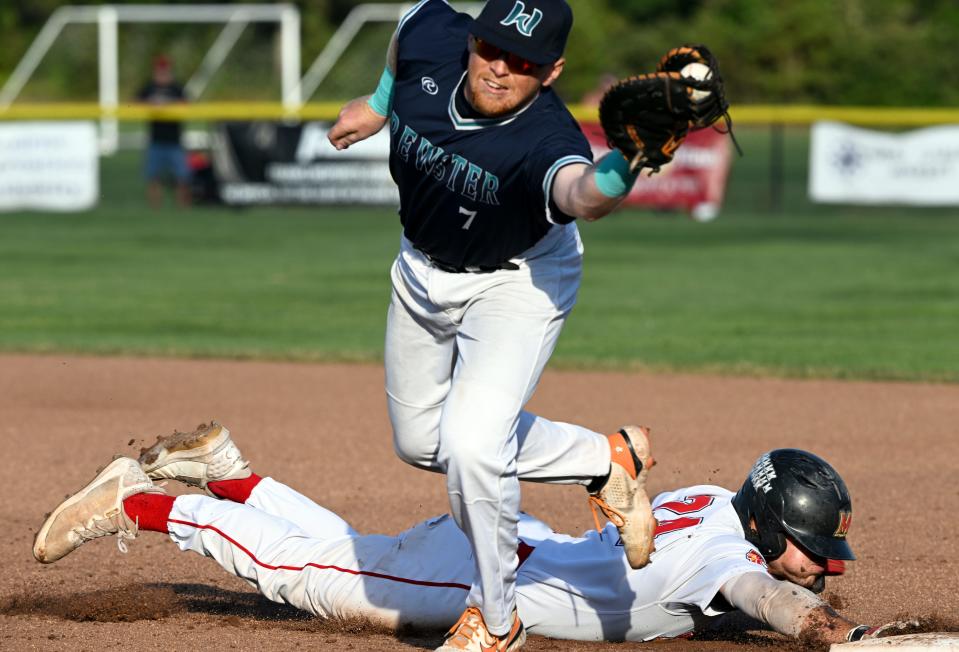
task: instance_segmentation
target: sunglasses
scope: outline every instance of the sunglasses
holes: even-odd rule
[[[492,61],[502,58],[511,72],[519,74],[531,74],[540,66],[520,56],[506,51],[478,37],[474,37],[473,40],[475,53],[485,60]]]

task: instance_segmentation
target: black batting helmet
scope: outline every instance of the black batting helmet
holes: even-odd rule
[[[852,514],[850,496],[842,478],[829,464],[817,456],[798,449],[776,449],[761,456],[754,465],[748,477],[732,501],[742,523],[748,541],[755,545],[766,560],[771,561],[782,555],[786,548],[786,534],[812,554],[828,560],[854,560],[855,556],[846,540]],[[751,518],[755,523],[755,529],[750,524]]]

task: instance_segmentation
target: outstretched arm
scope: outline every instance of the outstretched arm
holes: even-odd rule
[[[787,581],[780,581],[763,572],[750,572],[738,576],[726,582],[720,591],[730,604],[752,617],[766,623],[779,633],[825,644],[846,642],[852,632],[857,630],[857,624],[841,616],[825,602],[809,590]]]
[[[397,66],[398,36],[394,33],[388,50],[386,65],[375,93],[357,98],[347,103],[341,110],[335,123],[328,134],[328,138],[337,150],[343,150],[355,143],[365,139],[380,131],[386,122],[392,97],[393,83]]]
[[[627,161],[619,150],[614,149],[593,165],[571,164],[564,167],[557,172],[553,185],[552,199],[565,214],[591,221],[597,220],[611,212],[620,204],[633,185],[638,174],[629,172]]]

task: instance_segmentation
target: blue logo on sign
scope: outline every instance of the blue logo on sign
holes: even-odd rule
[[[506,26],[515,25],[519,32],[526,37],[530,37],[544,15],[539,9],[535,9],[529,14],[525,14],[525,4],[521,0],[517,0],[509,14],[500,24]]]
[[[834,155],[834,164],[838,167],[841,174],[848,175],[857,172],[863,163],[863,156],[853,143],[845,142],[839,146],[839,150]]]

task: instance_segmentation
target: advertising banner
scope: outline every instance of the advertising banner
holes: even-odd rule
[[[25,210],[78,211],[89,209],[96,204],[99,192],[98,176],[99,164],[96,127],[90,122],[8,122],[0,125],[0,211]]]
[[[624,202],[628,205],[665,210],[680,210],[688,212],[695,220],[708,221],[718,216],[724,197],[731,161],[731,146],[729,136],[711,128],[691,132],[676,153],[672,162],[661,168],[660,172],[652,176],[640,175]],[[581,126],[587,136],[597,160],[609,151],[605,136],[599,123],[582,122]]]
[[[221,199],[231,205],[281,204],[374,204],[399,205],[399,193],[388,171],[389,133],[386,129],[340,153],[326,139],[330,124],[322,122],[291,124],[268,122],[224,123],[215,134],[212,161]]]
[[[818,122],[813,125],[811,136],[809,190],[810,199],[819,202],[860,204],[959,205],[959,126],[939,126],[902,133],[877,132],[834,122]]]
[[[221,199],[231,205],[278,204],[365,204],[398,205],[399,196],[388,170],[389,136],[387,129],[345,151],[336,151],[326,138],[331,124],[323,122],[292,124],[268,122],[223,123],[215,135],[212,161]],[[710,129],[691,132],[672,162],[652,177],[641,176],[624,202],[628,205],[687,211],[696,219],[707,220],[716,217],[722,204],[730,165],[730,137]],[[597,158],[608,151],[599,123],[582,123],[583,128]]]

